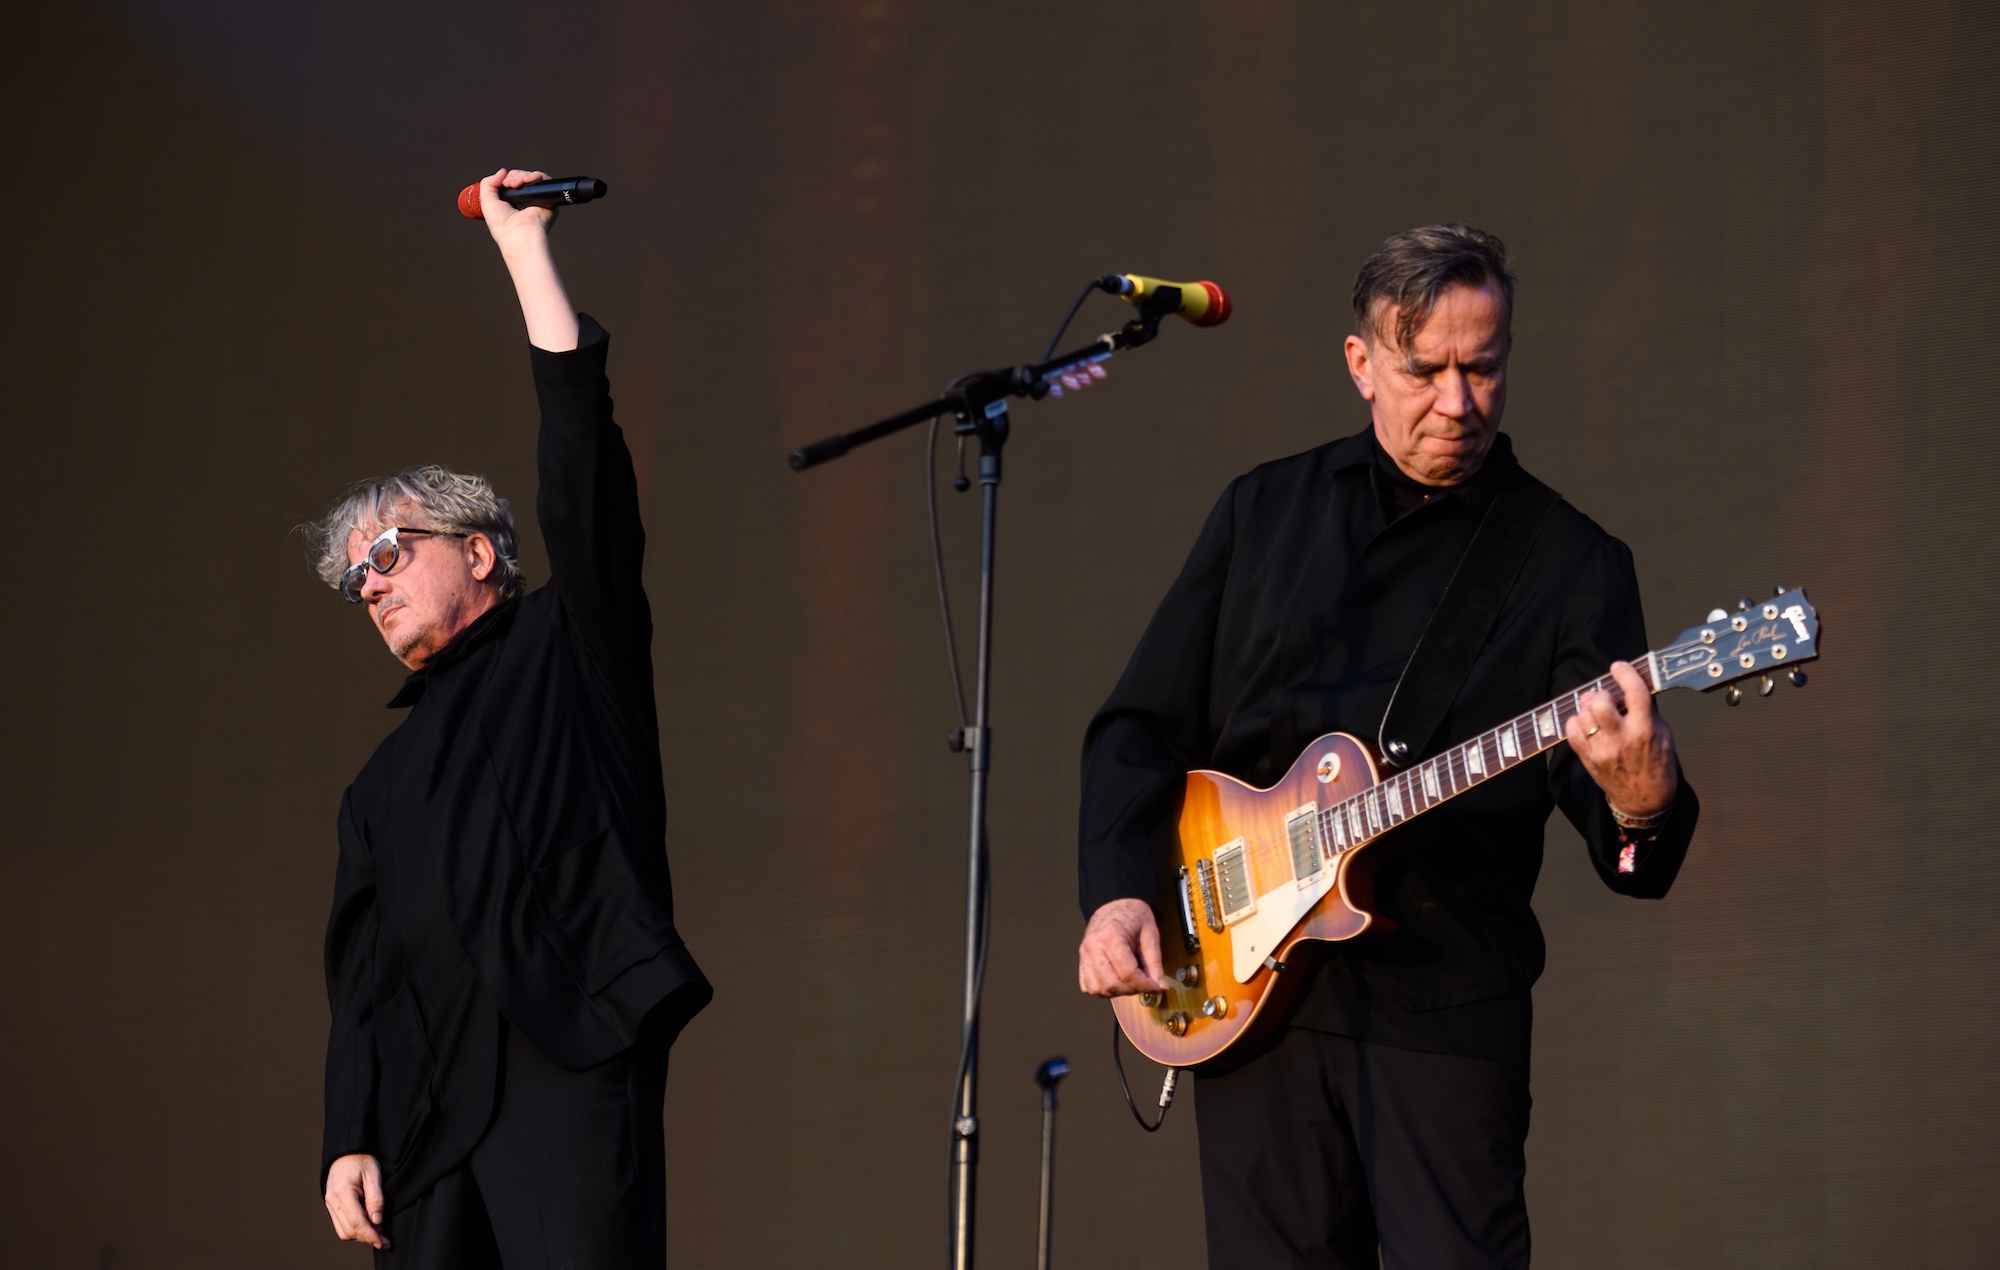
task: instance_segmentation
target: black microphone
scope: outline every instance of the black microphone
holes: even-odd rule
[[[536,207],[560,207],[589,202],[608,195],[608,185],[601,179],[580,176],[552,179],[528,184],[515,188],[501,188],[499,192],[503,200],[514,208]],[[479,183],[463,189],[458,199],[458,208],[466,218],[480,219],[483,215]]]

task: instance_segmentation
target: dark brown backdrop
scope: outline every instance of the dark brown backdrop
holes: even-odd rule
[[[1810,689],[1728,711],[1712,696],[1669,705],[1707,812],[1673,897],[1642,905],[1603,892],[1559,822],[1538,901],[1552,949],[1540,1001],[1530,1182],[1543,1266],[1986,1266],[2000,1260],[1994,832],[1994,460],[1996,15],[1979,3],[1711,3],[979,5],[956,0],[424,5],[108,0],[11,8],[0,19],[0,97],[10,148],[4,396],[6,747],[0,785],[0,1265],[87,1268],[361,1265],[330,1237],[313,1188],[325,1013],[317,959],[339,791],[387,727],[397,671],[361,618],[312,581],[291,528],[354,476],[430,459],[487,472],[528,510],[534,422],[519,319],[485,233],[450,210],[457,186],[504,161],[605,175],[615,194],[563,220],[559,248],[576,297],[614,331],[613,382],[645,486],[676,871],[685,929],[720,993],[677,1048],[669,1094],[675,1266],[930,1266],[942,1254],[945,1127],[955,1035],[963,765],[941,747],[950,714],[922,534],[921,441],[910,435],[803,478],[782,467],[786,447],[922,399],[952,372],[1034,353],[1081,279],[1110,268],[1222,279],[1239,301],[1229,327],[1171,331],[1084,398],[1021,409],[1005,498],[981,1254],[995,1267],[1031,1258],[1037,1059],[1067,1052],[1058,1252],[1067,1264],[1199,1265],[1199,1203],[1186,1106],[1152,1139],[1130,1126],[1105,1059],[1106,1010],[1073,990],[1077,741],[1215,495],[1236,472],[1362,426],[1335,359],[1348,279],[1368,247],[1394,228],[1457,217],[1504,235],[1523,273],[1509,428],[1528,464],[1635,548],[1657,640],[1737,596],[1804,581],[1826,618],[1829,652]],[[974,507],[946,494],[949,544],[966,606]],[[1100,299],[1080,330],[1120,317]]]

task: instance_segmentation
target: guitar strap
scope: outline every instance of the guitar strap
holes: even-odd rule
[[[1511,484],[1494,497],[1395,687],[1378,734],[1380,753],[1397,768],[1408,767],[1422,757],[1490,633],[1503,602],[1530,553],[1546,517],[1562,496],[1522,470]]]

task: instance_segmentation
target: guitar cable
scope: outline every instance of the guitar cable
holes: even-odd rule
[[[1130,1090],[1122,1064],[1121,1048],[1122,1030],[1114,1016],[1112,1032],[1112,1055],[1122,1093],[1136,1123],[1147,1133],[1157,1132],[1163,1123],[1174,1097],[1182,1068],[1167,1068],[1159,1099],[1157,1116],[1149,1123],[1140,1112]]]

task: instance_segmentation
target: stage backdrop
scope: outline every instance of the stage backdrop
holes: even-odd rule
[[[667,1103],[674,1266],[917,1267],[939,1264],[959,971],[964,790],[927,556],[920,433],[796,477],[788,448],[922,401],[955,372],[1031,357],[1083,279],[1111,269],[1222,280],[1238,307],[1220,330],[1172,326],[1087,395],[1018,409],[1003,509],[979,1253],[993,1267],[1032,1258],[1039,1059],[1065,1053],[1056,1250],[1064,1264],[1183,1269],[1203,1260],[1191,1112],[1184,1100],[1155,1138],[1131,1125],[1109,1067],[1106,1006],[1076,993],[1074,835],[1079,739],[1219,491],[1246,468],[1365,426],[1337,358],[1355,266],[1390,231],[1455,218],[1503,235],[1521,271],[1508,429],[1527,464],[1635,550],[1656,642],[1722,604],[1804,582],[1825,618],[1827,655],[1809,688],[1727,710],[1713,695],[1668,703],[1705,816],[1683,876],[1663,903],[1611,896],[1558,817],[1537,899],[1551,948],[1538,1002],[1529,1187],[1542,1266],[1989,1266],[2000,1260],[1994,713],[1996,228],[1996,13],[1981,3],[1163,3],[1144,6],[901,0],[585,4],[51,0],[0,17],[0,101],[11,151],[4,325],[5,745],[0,792],[0,1265],[85,1270],[363,1264],[330,1236],[315,1187],[326,1014],[319,965],[340,791],[397,717],[383,708],[401,676],[362,617],[313,580],[294,532],[352,478],[427,460],[488,473],[524,516],[529,573],[545,575],[531,513],[534,414],[523,330],[491,242],[451,208],[457,188],[503,162],[606,177],[609,201],[564,215],[555,237],[575,298],[614,332],[610,375],[642,479],[679,918],[718,995],[676,1047]],[[970,612],[976,500],[942,494],[960,620]],[[1099,297],[1078,334],[1123,320]]]

